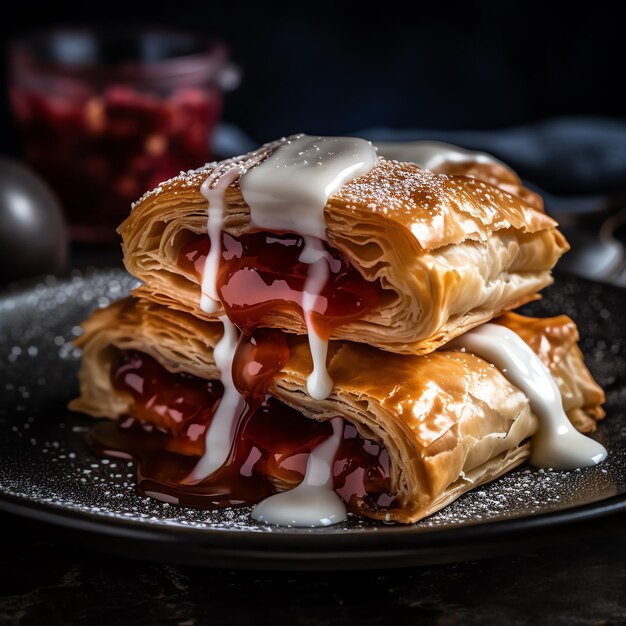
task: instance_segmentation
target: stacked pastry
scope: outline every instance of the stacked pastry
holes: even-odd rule
[[[412,523],[448,504],[468,490],[502,475],[528,459],[535,465],[569,470],[601,462],[607,451],[584,434],[595,430],[604,396],[584,365],[575,324],[565,316],[547,319],[526,318],[511,312],[552,282],[551,270],[568,245],[544,210],[540,198],[523,186],[513,171],[491,157],[439,144],[381,145],[379,152],[365,139],[296,136],[269,144],[252,153],[182,174],[144,195],[120,228],[127,269],[143,282],[132,297],[95,312],[84,324],[81,396],[71,404],[74,409],[117,420],[99,423],[91,434],[102,452],[137,458],[139,487],[144,494],[178,504],[210,508],[254,504],[253,517],[271,523],[311,526],[337,523],[350,513],[390,521]]]

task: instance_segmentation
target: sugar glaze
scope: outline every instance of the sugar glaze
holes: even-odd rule
[[[531,408],[539,420],[539,428],[532,441],[530,462],[537,467],[570,470],[596,465],[607,458],[607,451],[601,444],[577,431],[569,420],[563,408],[561,394],[549,370],[525,342],[512,330],[496,324],[486,323],[454,339],[447,347],[454,349],[463,348],[481,357],[501,370],[507,379],[529,398]]]
[[[221,235],[223,227],[225,208],[225,190],[241,175],[240,167],[232,167],[220,176],[215,173],[209,176],[202,185],[200,190],[202,194],[208,201],[207,216],[207,233],[211,242],[211,246],[205,262],[202,280],[200,309],[207,313],[213,313],[219,310],[220,304],[217,292],[217,275],[221,251]]]
[[[234,385],[232,374],[232,366],[239,333],[235,325],[231,323],[227,316],[223,314],[220,318],[224,328],[223,336],[214,349],[214,359],[219,370],[224,392],[210,426],[205,436],[205,452],[188,478],[188,482],[196,482],[205,478],[221,467],[227,458],[233,443],[240,417],[245,407],[245,400]],[[221,177],[210,175],[201,187],[201,192],[208,201],[207,216],[207,233],[210,239],[211,247],[205,262],[202,281],[201,309],[208,313],[215,312],[220,305],[217,290],[217,274],[221,249],[221,236],[224,218],[226,188],[240,176],[241,170],[236,166],[225,172]]]
[[[412,142],[376,142],[376,147],[379,155],[387,159],[414,163],[425,169],[431,170],[436,169],[446,162],[463,163],[472,162],[504,166],[501,161],[486,153],[468,150],[452,144],[436,141],[416,141]]]
[[[284,526],[307,527],[329,526],[344,521],[347,516],[346,506],[333,489],[333,462],[341,441],[343,430],[343,418],[333,418],[331,422],[333,429],[333,435],[313,449],[308,458],[304,479],[295,489],[273,495],[256,505],[251,516],[258,521]]]

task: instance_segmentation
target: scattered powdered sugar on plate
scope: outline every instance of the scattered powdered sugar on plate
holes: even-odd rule
[[[210,511],[180,508],[136,495],[134,463],[123,460],[97,458],[89,451],[84,438],[93,420],[67,411],[66,404],[78,391],[76,376],[81,353],[71,343],[80,333],[80,323],[93,310],[126,295],[138,283],[122,270],[92,271],[83,274],[76,271],[64,281],[49,277],[37,285],[0,296],[0,499],[86,515],[93,519],[114,519],[126,523],[238,532],[321,533],[343,530],[353,533],[384,533],[390,526],[350,516],[346,523],[327,529],[288,529],[267,527],[250,520],[248,507]],[[560,472],[522,467],[488,485],[479,486],[449,506],[411,528],[421,533],[435,529],[536,515],[588,504],[626,493],[626,334],[621,325],[620,296],[617,290],[563,277],[544,299],[525,310],[540,315],[570,314],[579,324],[583,338],[581,344],[593,372],[607,392],[607,417],[597,435],[610,452],[609,460],[597,467],[573,472]]]

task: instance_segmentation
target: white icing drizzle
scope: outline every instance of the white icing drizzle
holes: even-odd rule
[[[578,432],[572,425],[563,408],[560,392],[549,370],[525,342],[513,331],[497,324],[487,323],[471,330],[452,341],[448,347],[452,349],[463,348],[478,355],[499,368],[510,382],[526,394],[530,401],[531,408],[539,420],[539,429],[533,438],[530,462],[538,467],[568,470],[592,466],[601,462],[607,457],[607,451],[602,445]]]
[[[207,313],[213,313],[220,309],[220,303],[217,291],[217,275],[221,253],[221,236],[223,227],[225,207],[225,191],[241,174],[241,169],[235,166],[225,172],[216,170],[205,180],[200,189],[201,193],[208,200],[207,219],[207,231],[210,241],[210,249],[205,261],[202,280],[200,308]]]
[[[472,151],[448,143],[435,141],[415,141],[413,142],[377,142],[376,146],[379,155],[391,160],[414,163],[425,169],[431,170],[436,169],[446,162],[454,162],[459,163],[474,162],[484,164],[495,164],[506,167],[503,163],[487,153]]]
[[[286,526],[307,527],[327,526],[344,521],[347,516],[346,506],[333,489],[333,469],[334,459],[342,439],[343,429],[343,419],[338,417],[331,420],[333,435],[313,449],[309,456],[303,481],[294,489],[271,496],[256,505],[251,516],[261,522]]]
[[[201,480],[209,476],[222,466],[226,460],[232,447],[240,418],[246,406],[245,400],[234,385],[232,374],[232,364],[239,334],[237,327],[224,315],[219,318],[224,327],[224,334],[214,349],[214,356],[215,362],[220,371],[220,377],[224,390],[223,394],[206,434],[205,443],[205,452],[189,476],[189,480],[193,482]]]
[[[266,159],[243,175],[240,182],[241,191],[251,211],[251,225],[261,230],[294,232],[303,236],[311,236],[326,239],[326,229],[324,210],[330,196],[348,181],[367,173],[375,166],[377,155],[371,143],[363,139],[346,137],[323,137],[298,135],[282,144]]]
[[[307,330],[313,366],[313,370],[307,379],[307,391],[314,400],[323,400],[332,392],[333,382],[328,372],[326,364],[327,360],[328,340],[322,338],[316,331],[312,316],[315,304],[328,279],[329,271],[329,263],[326,252],[321,240],[310,236],[304,236],[304,247],[299,260],[309,264],[302,300],[302,307]]]
[[[209,476],[224,464],[233,445],[239,419],[245,407],[245,401],[234,385],[232,374],[232,366],[239,333],[237,327],[224,315],[219,318],[224,328],[224,334],[214,349],[214,360],[220,371],[220,377],[224,391],[205,437],[205,451],[188,478],[189,482],[197,482]],[[217,171],[211,174],[201,187],[201,192],[208,201],[207,218],[207,231],[211,245],[204,266],[202,281],[201,309],[209,314],[216,311],[221,307],[217,291],[217,274],[221,252],[221,235],[223,226],[225,206],[225,190],[241,175],[241,169],[235,166],[220,175]]]
[[[375,166],[377,155],[371,143],[363,139],[343,137],[319,137],[298,135],[281,144],[269,157],[243,174],[240,181],[240,188],[249,207],[252,227],[267,231],[294,232],[304,237],[305,244],[300,260],[309,264],[302,304],[314,367],[307,381],[307,389],[310,396],[318,400],[324,399],[330,394],[333,384],[326,367],[328,344],[315,330],[311,315],[316,301],[328,278],[329,270],[327,256],[322,244],[326,237],[324,210],[330,196],[349,180],[367,173]]]

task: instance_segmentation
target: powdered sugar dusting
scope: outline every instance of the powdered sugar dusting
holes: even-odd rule
[[[491,232],[512,227],[526,231],[535,231],[555,226],[555,222],[543,213],[536,211],[522,199],[479,179],[462,176],[452,176],[423,169],[412,163],[403,163],[378,157],[376,166],[371,171],[348,182],[330,197],[329,204],[343,212],[347,211],[357,218],[368,213],[397,221],[409,229],[423,248],[430,249],[469,238],[479,239],[488,237]],[[263,161],[277,148],[299,135],[294,135],[267,144],[252,152],[223,161],[209,163],[196,170],[190,170],[162,183],[155,189],[146,193],[134,206],[165,192],[175,194],[190,190],[197,191],[210,174],[215,181],[236,165],[243,174]],[[234,182],[231,187],[239,188],[238,182]]]
[[[438,174],[422,169],[415,165],[406,163],[402,164],[379,157],[377,167],[368,174],[351,181],[341,188],[335,197],[345,202],[348,207],[357,210],[358,205],[365,204],[373,213],[380,212],[387,214],[404,214],[413,216],[420,211],[432,216],[438,211],[441,204],[446,202],[447,186],[451,178],[444,174]]]
[[[180,172],[178,175],[160,183],[156,188],[148,191],[132,205],[133,208],[147,199],[158,195],[164,192],[175,190],[180,187],[184,188],[195,188],[199,189],[208,176],[212,175],[214,187],[218,182],[221,176],[236,166],[242,174],[260,163],[279,147],[291,139],[300,135],[294,135],[289,137],[283,137],[275,141],[268,143],[249,153],[232,157],[226,160],[209,162],[198,168]],[[238,187],[238,180],[232,184]]]

